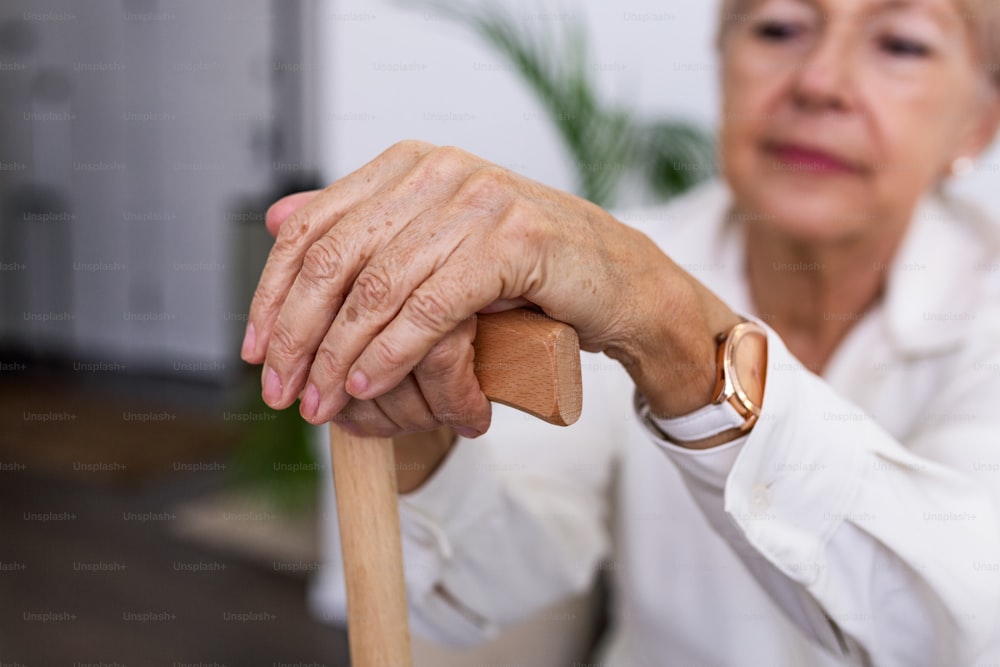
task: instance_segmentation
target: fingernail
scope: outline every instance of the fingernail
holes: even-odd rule
[[[457,434],[465,438],[472,439],[480,436],[482,433],[470,427],[464,426],[456,426],[452,428]]]
[[[264,372],[263,397],[268,404],[274,404],[280,401],[282,395],[283,389],[282,383],[277,373],[268,366]]]
[[[358,370],[353,372],[350,376],[346,385],[347,392],[356,398],[362,398],[362,396],[368,389],[370,384],[368,378],[362,371]]]
[[[242,358],[246,359],[252,355],[256,346],[256,334],[254,325],[251,321],[247,327],[242,345],[241,354]]]
[[[304,418],[311,420],[315,418],[319,407],[319,393],[318,389],[314,384],[310,383],[304,393],[301,403],[301,413]]]

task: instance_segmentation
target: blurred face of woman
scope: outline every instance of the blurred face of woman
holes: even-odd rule
[[[953,0],[751,0],[738,4],[738,13],[729,16],[722,44],[724,111],[720,146],[723,172],[733,191],[738,210],[767,227],[802,243],[854,241],[861,236],[904,229],[920,197],[937,184],[957,157],[972,156],[982,147],[985,101],[992,95],[959,5]]]

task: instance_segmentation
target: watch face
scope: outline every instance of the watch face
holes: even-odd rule
[[[767,368],[767,335],[765,330],[755,323],[746,322],[737,326],[732,332],[728,346],[727,363],[730,377],[736,397],[745,406],[757,412],[762,404]]]

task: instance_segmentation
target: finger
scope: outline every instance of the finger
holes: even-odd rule
[[[385,413],[378,403],[374,401],[361,401],[353,398],[344,408],[333,417],[332,422],[339,424],[349,424],[353,426],[352,432],[358,435],[371,437],[392,438],[406,431]],[[432,430],[439,426],[430,426],[423,430]]]
[[[310,409],[302,413],[307,420],[318,423],[341,410],[352,398],[345,388],[348,370],[364,349],[365,343],[379,333],[385,324],[397,311],[394,307],[382,319],[377,318],[376,302],[381,300],[384,283],[393,274],[393,286],[418,284],[430,274],[437,257],[422,244],[420,252],[405,259],[398,257],[399,251],[388,247],[378,264],[367,266],[363,272],[364,276],[355,281],[355,288],[326,331],[320,345],[311,361],[303,395],[303,399]],[[345,337],[345,331],[360,329],[361,336],[354,338]],[[395,247],[406,248],[413,245],[404,238]],[[401,302],[406,298],[404,293],[396,297]],[[365,295],[359,300],[357,292]],[[403,271],[402,276],[392,271]]]
[[[347,372],[368,345],[396,315],[410,294],[458,250],[471,235],[479,234],[487,221],[503,215],[508,199],[497,195],[497,170],[473,157],[471,165],[464,165],[470,160],[442,149],[426,156],[420,166],[425,172],[422,180],[453,167],[454,163],[462,163],[464,172],[461,184],[453,183],[448,189],[445,205],[424,210],[399,231],[389,244],[379,250],[355,279],[315,356],[308,379],[324,394],[334,396],[334,411],[350,396],[343,388],[347,380]],[[412,371],[412,365],[394,368],[396,381]],[[346,217],[333,234],[350,232]],[[297,296],[289,304],[303,304],[308,295]],[[453,330],[460,320],[448,324],[443,333]],[[297,376],[292,382],[294,389],[297,384]],[[368,215],[359,218],[367,223]]]
[[[314,357],[328,332],[348,323],[359,322],[352,328],[363,328],[369,340],[396,313],[392,303],[401,304],[411,288],[424,278],[397,286],[397,265],[374,267],[364,265],[399,234],[419,238],[404,244],[394,243],[407,249],[429,246],[426,225],[415,221],[438,201],[448,201],[459,186],[459,179],[451,173],[467,167],[451,153],[434,151],[423,156],[406,175],[393,182],[343,216],[334,228],[313,244],[303,258],[300,271],[290,288],[275,322],[265,360],[265,401],[276,410],[287,407],[303,389]],[[337,357],[323,368],[338,369],[352,362],[362,348],[343,348],[341,336],[332,347]],[[329,378],[324,384],[333,387],[347,379],[343,374]],[[400,256],[399,266],[407,266],[409,258]],[[445,243],[453,241],[452,236],[441,236]],[[397,383],[407,373],[397,376]]]
[[[514,299],[499,299],[477,311],[481,314],[489,314],[502,312],[519,308],[530,305],[529,300],[522,298]]]
[[[382,412],[380,408],[372,401],[366,401],[352,400],[339,412],[330,421],[356,436],[392,437],[384,434],[391,434],[396,427]]]
[[[523,297],[530,301],[534,290],[544,283],[541,258],[546,255],[548,221],[510,201],[507,173],[495,168],[481,168],[467,177],[456,197],[439,211],[428,211],[425,216],[452,222],[452,228],[439,225],[430,239],[404,239],[403,234],[370,265],[407,249],[415,254],[412,259],[397,258],[398,267],[387,273],[394,279],[382,306],[368,309],[353,322],[345,319],[334,324],[339,334],[336,350],[340,368],[357,354],[348,372],[345,388],[354,398],[371,399],[394,387],[432,347],[463,320],[500,299],[508,303]]]
[[[431,145],[414,142],[406,142],[394,146],[375,159],[351,174],[333,183],[296,211],[281,224],[252,300],[242,354],[244,360],[251,363],[261,363],[264,359],[274,322],[301,267],[306,251],[353,207],[373,194],[387,182],[398,179],[401,171],[431,149]]]
[[[282,223],[298,210],[311,201],[322,191],[320,190],[313,190],[311,191],[299,192],[284,197],[272,204],[266,213],[265,218],[266,227],[269,233],[275,238]]]
[[[421,392],[414,375],[410,374],[395,388],[386,394],[373,400],[382,411],[399,429],[395,435],[433,430],[440,428],[442,424],[437,421]]]
[[[409,296],[395,318],[365,346],[363,352],[349,370],[345,390],[356,398],[369,399],[384,393],[397,384],[408,369],[416,366],[444,336],[460,322],[488,304],[500,298],[511,298],[502,294],[504,287],[500,278],[493,274],[483,274],[481,268],[486,260],[454,262],[431,276]]]
[[[482,391],[474,371],[474,341],[476,330],[476,321],[473,317],[464,321],[451,333],[432,347],[429,353],[417,366],[412,375],[435,421],[450,426],[463,437],[472,438],[483,434],[488,430],[491,420],[491,405]]]
[[[428,244],[423,226],[424,218],[441,219],[447,217],[435,209],[419,216],[408,226],[361,271],[330,325],[309,366],[307,386],[314,385],[324,398],[324,408],[334,413],[351,398],[345,389],[348,371],[367,345],[397,313],[411,291],[429,277],[440,262],[440,257],[450,255],[463,239],[459,234],[440,233],[437,244]],[[413,366],[401,369],[400,376],[408,374]]]
[[[402,431],[418,431],[438,427],[430,422],[431,418],[430,409],[420,393],[420,389],[413,376],[409,374],[400,384],[378,399],[376,403]],[[345,393],[341,385],[339,394],[319,389],[316,385],[310,383],[304,390],[299,412],[306,421],[318,425],[332,420],[356,400]]]

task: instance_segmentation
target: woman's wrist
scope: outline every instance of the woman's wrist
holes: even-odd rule
[[[405,494],[417,490],[438,468],[450,452],[457,439],[454,431],[448,427],[443,427],[438,430],[401,435],[394,438],[395,467],[398,493]]]
[[[637,301],[638,309],[632,319],[635,323],[631,340],[606,352],[625,366],[638,390],[645,398],[652,414],[661,417],[674,417],[688,414],[712,402],[717,379],[717,336],[739,323],[742,319],[716,296],[661,253],[660,269],[644,276]]]

